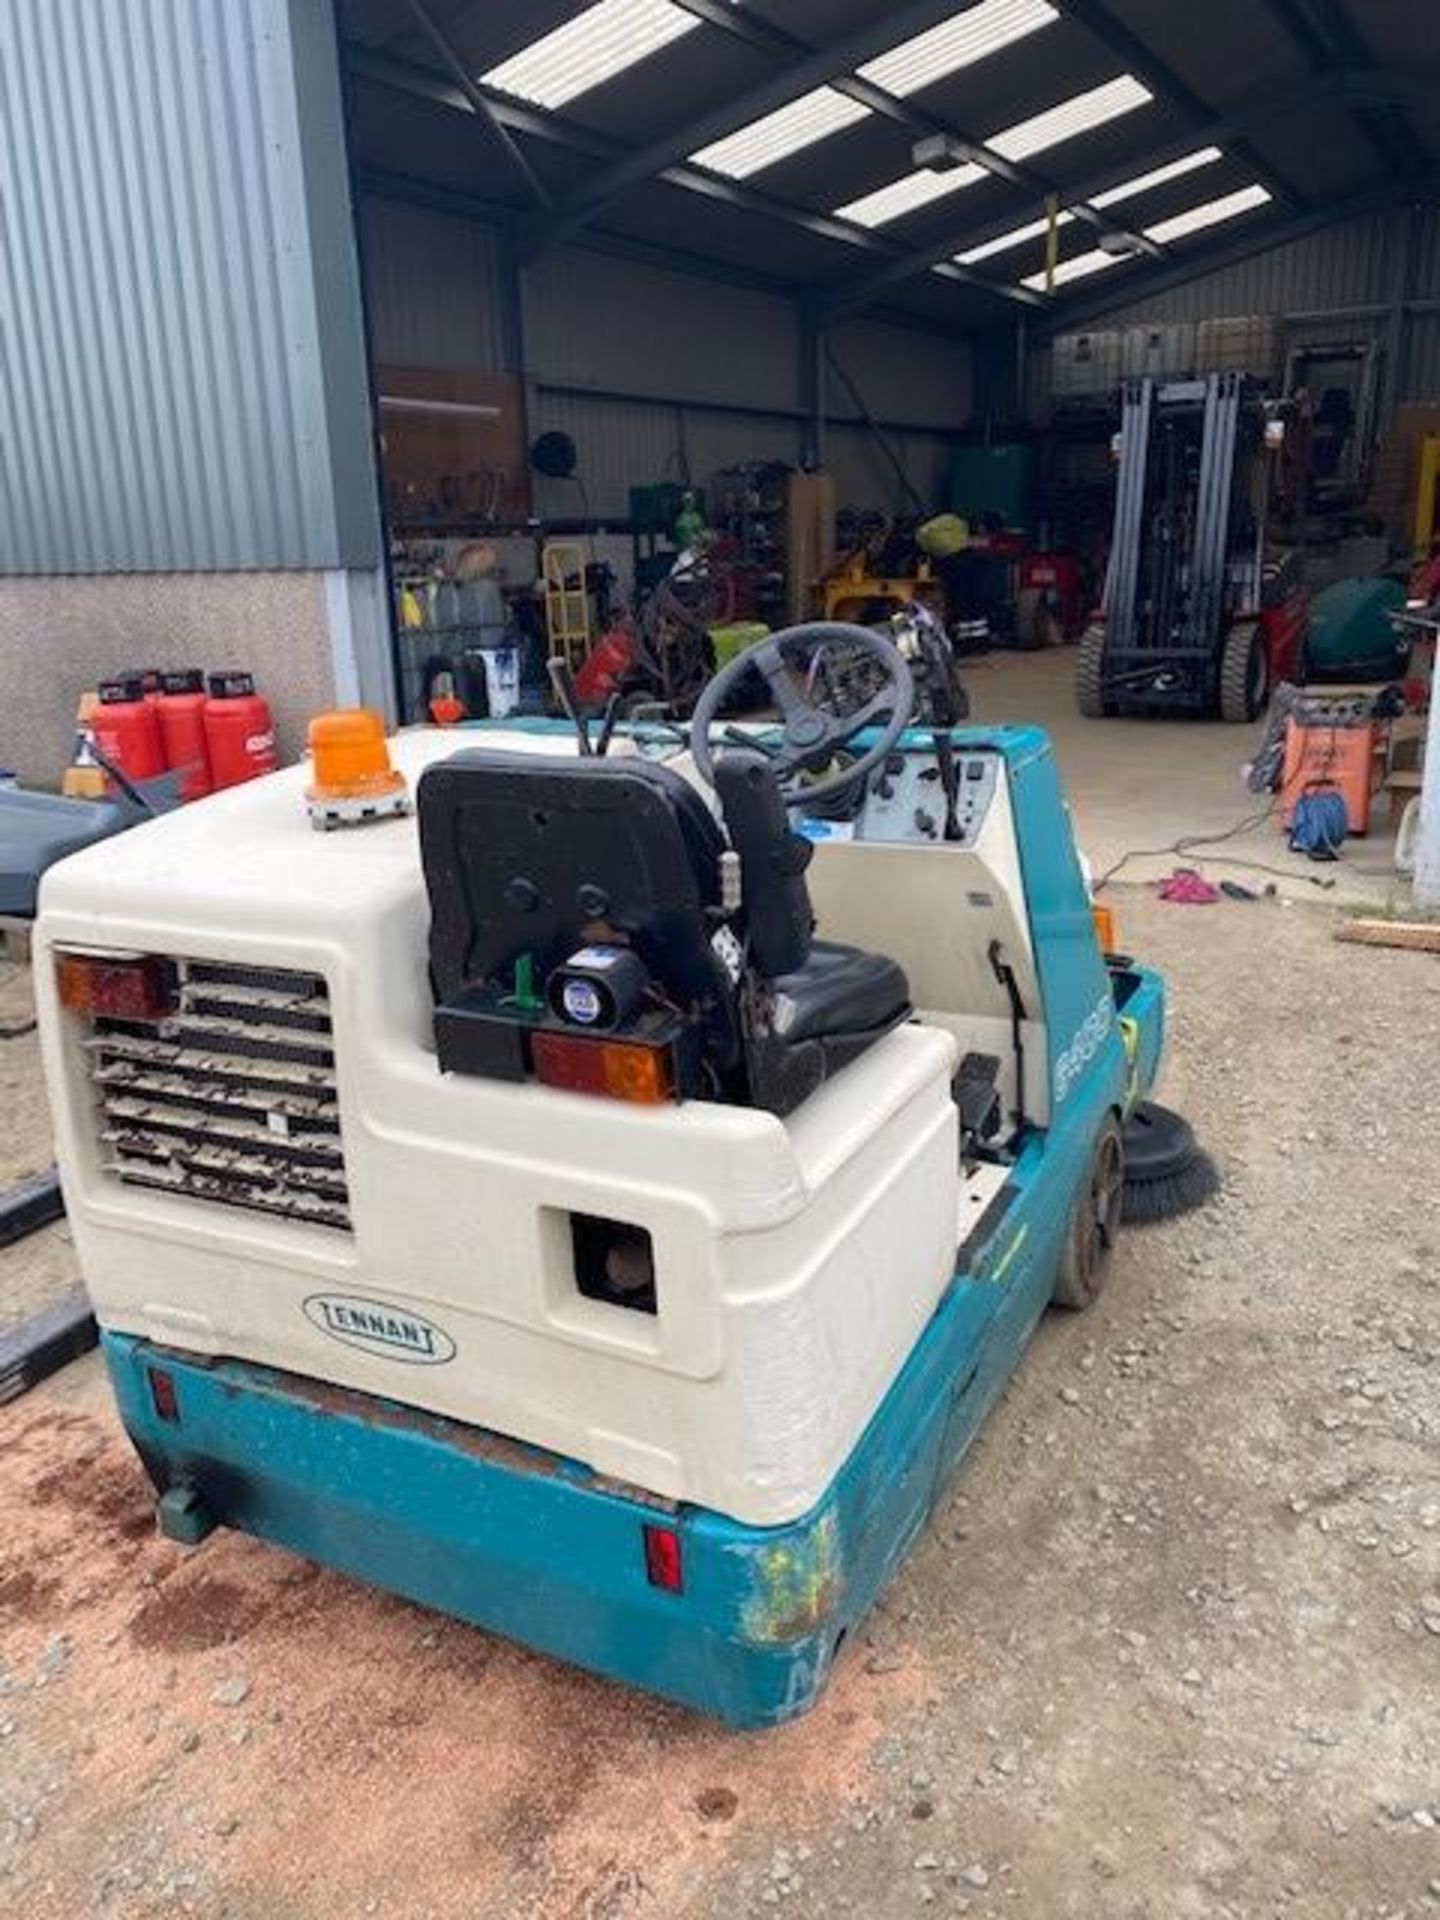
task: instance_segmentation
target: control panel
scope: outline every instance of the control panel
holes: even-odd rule
[[[875,843],[974,846],[993,802],[1002,766],[1001,756],[993,752],[956,749],[952,753],[954,799],[952,808],[941,763],[933,750],[894,751],[871,776],[862,808],[854,824],[854,839]]]

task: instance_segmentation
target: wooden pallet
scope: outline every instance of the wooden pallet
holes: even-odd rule
[[[1440,953],[1440,922],[1412,922],[1357,918],[1342,922],[1336,931],[1336,937],[1343,941],[1366,945],[1390,947]]]

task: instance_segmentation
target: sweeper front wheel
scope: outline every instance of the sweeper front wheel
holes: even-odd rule
[[[1106,1118],[1097,1137],[1087,1172],[1073,1203],[1056,1274],[1052,1298],[1057,1305],[1078,1310],[1090,1305],[1103,1289],[1121,1221],[1125,1173],[1123,1135],[1118,1121],[1111,1115]]]

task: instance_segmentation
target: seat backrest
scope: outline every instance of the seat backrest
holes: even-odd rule
[[[447,1004],[486,982],[510,983],[518,957],[531,955],[540,981],[606,927],[626,937],[654,978],[683,1001],[705,1000],[717,991],[718,966],[711,944],[721,898],[720,859],[725,843],[719,825],[695,789],[663,765],[635,757],[564,760],[479,748],[459,753],[425,770],[417,798],[422,857],[432,915],[430,954],[437,1000]]]
[[[792,832],[775,774],[767,758],[756,750],[735,747],[715,759],[715,782],[732,846],[740,858],[746,930],[751,959],[761,976],[772,979],[799,970],[810,955],[815,919],[804,874],[813,853],[813,844]]]

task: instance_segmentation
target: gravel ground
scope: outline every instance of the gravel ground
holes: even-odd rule
[[[0,1415],[0,1910],[24,1920],[201,1915],[210,1920],[629,1920],[641,1917],[1012,1915],[1063,1920],[1435,1920],[1440,1902],[1440,1226],[1433,1194],[1440,971],[1433,957],[1336,946],[1325,911],[1267,905],[1177,909],[1118,890],[1123,937],[1168,972],[1174,997],[1169,1097],[1188,1112],[1224,1166],[1225,1195],[1200,1215],[1127,1235],[1106,1297],[1085,1317],[1051,1316],[887,1598],[812,1717],[771,1734],[738,1737],[232,1536],[188,1558],[151,1536],[144,1485],[114,1429],[93,1360]]]
[[[53,1161],[49,1112],[40,1072],[38,1043],[33,1033],[23,1031],[33,1018],[29,970],[0,956],[0,1028],[16,1037],[0,1037],[0,1114],[5,1117],[0,1133],[0,1190],[43,1170]],[[77,1279],[73,1249],[67,1228],[62,1223],[0,1254],[0,1333],[73,1289]]]
[[[28,1031],[34,1016],[29,969],[5,958],[0,947],[0,1057],[0,1109],[5,1119],[0,1135],[0,1188],[44,1169],[53,1159],[49,1113],[40,1072],[38,1043],[34,1031]]]

